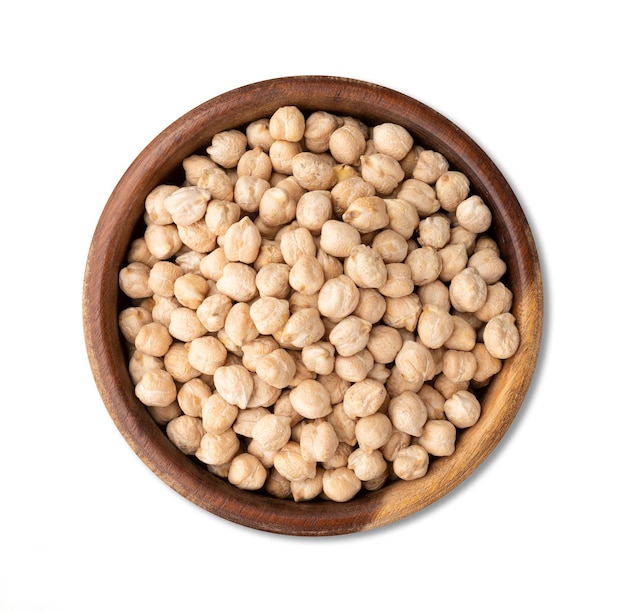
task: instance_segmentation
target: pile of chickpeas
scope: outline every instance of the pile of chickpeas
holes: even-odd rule
[[[472,190],[467,176],[451,167],[444,155],[419,145],[404,127],[389,122],[370,126],[356,118],[319,111],[306,114],[294,106],[283,106],[268,117],[214,135],[206,150],[183,160],[184,184],[160,184],[145,198],[145,233],[132,242],[118,279],[121,290],[130,299],[119,315],[119,326],[128,348],[130,374],[137,396],[178,449],[205,464],[208,470],[240,488],[298,502],[320,498],[344,503],[363,491],[376,490],[397,479],[412,480],[424,477],[433,458],[453,454],[458,431],[475,425],[482,413],[477,394],[519,348],[519,333],[511,310],[513,294],[503,281],[507,267],[490,232],[491,210]]]

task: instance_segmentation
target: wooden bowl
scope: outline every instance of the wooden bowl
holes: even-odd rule
[[[400,520],[434,503],[466,479],[497,446],[519,411],[530,384],[539,354],[543,317],[543,291],[539,260],[533,237],[520,203],[498,168],[470,137],[436,111],[401,93],[370,83],[337,77],[307,76],[282,78],[251,84],[211,99],[181,117],[148,144],[120,179],[105,207],[94,233],[86,265],[83,299],[84,330],[88,355],[95,380],[107,410],[131,448],[163,481],[194,504],[229,521],[267,532],[306,536],[336,535],[368,530]],[[203,465],[176,449],[135,396],[127,368],[127,356],[118,328],[118,315],[123,298],[118,287],[118,274],[143,213],[145,197],[156,185],[180,178],[181,160],[197,151],[203,152],[214,134],[268,116],[283,105],[294,105],[305,111],[324,110],[341,115],[352,115],[368,123],[395,122],[407,128],[421,145],[441,152],[454,168],[467,174],[474,193],[478,193],[492,209],[494,234],[508,268],[505,282],[514,294],[513,308],[521,338],[520,349],[491,381],[482,399],[483,414],[475,426],[459,432],[455,454],[433,461],[426,476],[414,481],[397,481],[343,503],[319,500],[304,503],[272,498],[261,493],[243,491],[210,473]]]

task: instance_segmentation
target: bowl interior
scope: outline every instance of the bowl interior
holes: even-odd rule
[[[139,155],[120,180],[108,200],[95,231],[87,261],[83,297],[84,328],[89,361],[103,402],[123,436],[141,459],[166,483],[193,503],[227,520],[265,531],[295,535],[332,535],[372,529],[409,516],[440,499],[470,475],[494,449],[519,411],[531,381],[540,349],[543,309],[542,281],[538,256],[530,228],[518,200],[498,168],[469,136],[434,110],[401,93],[373,84],[344,78],[313,76],[284,78],[256,83],[225,93],[193,109],[163,131]],[[433,461],[426,476],[413,482],[397,481],[342,504],[320,500],[303,503],[276,499],[256,492],[244,492],[208,472],[207,468],[176,449],[135,396],[127,368],[127,357],[116,322],[124,300],[118,288],[118,276],[132,238],[140,232],[145,198],[156,185],[171,181],[182,184],[181,163],[185,157],[205,149],[214,134],[271,115],[279,106],[296,105],[305,113],[320,110],[358,117],[370,125],[387,121],[401,124],[411,132],[418,144],[441,152],[454,168],[466,173],[475,192],[492,208],[494,235],[508,268],[505,281],[514,294],[513,311],[522,340],[519,350],[493,379],[480,398],[483,409],[479,423],[459,433],[455,454]]]

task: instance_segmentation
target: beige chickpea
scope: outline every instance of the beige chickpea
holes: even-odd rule
[[[433,385],[436,390],[442,394],[446,400],[459,390],[465,390],[469,389],[469,382],[465,381],[455,382],[450,379],[442,372],[433,380]]]
[[[118,316],[118,325],[121,332],[127,342],[134,344],[137,334],[144,325],[153,321],[153,317],[151,311],[146,308],[136,306],[132,306],[122,310]]]
[[[473,348],[472,351],[476,359],[477,367],[473,379],[473,383],[480,386],[485,384],[496,374],[502,369],[502,360],[490,354],[483,342],[477,342]]]
[[[406,200],[398,198],[385,198],[386,207],[389,220],[388,229],[396,232],[406,240],[410,239],[414,234],[419,222],[419,215],[415,206]]]
[[[291,482],[283,476],[272,466],[268,471],[268,475],[263,489],[270,495],[278,499],[289,499],[292,495]]]
[[[359,197],[370,196],[375,195],[376,191],[373,185],[364,180],[360,175],[354,175],[339,181],[330,191],[331,201],[335,215],[339,217],[346,211],[350,203]]]
[[[209,465],[222,465],[228,463],[233,459],[240,449],[240,442],[232,427],[221,433],[216,434],[205,432],[201,439],[200,446],[196,452],[195,455],[199,460]]]
[[[388,364],[392,362],[401,348],[403,343],[402,337],[397,329],[383,324],[379,324],[372,327],[368,337],[367,348],[377,363]]]
[[[222,247],[217,247],[211,252],[206,254],[201,260],[199,265],[201,274],[208,280],[217,281],[222,276],[224,268],[229,262]]]
[[[323,479],[324,469],[320,467],[317,467],[315,476],[313,478],[290,482],[290,486],[291,496],[295,502],[300,502],[312,500],[321,494],[323,489]]]
[[[156,406],[160,407],[167,406],[176,400],[177,390],[173,377],[166,370],[150,370],[145,372],[135,387],[135,393],[138,399],[144,404],[148,406]]]
[[[205,256],[205,252],[195,251],[192,248],[183,248],[175,255],[174,263],[179,266],[184,273],[192,273],[204,276],[202,273],[200,263]]]
[[[389,223],[389,218],[386,207],[386,201],[381,197],[374,195],[358,197],[351,202],[342,216],[342,220],[354,227],[362,234],[379,230],[386,227]]]
[[[308,116],[305,121],[304,140],[307,149],[313,152],[320,153],[328,150],[329,146],[329,141],[332,134],[341,124],[341,120],[336,116],[326,111],[315,111]]]
[[[438,279],[444,282],[449,282],[456,275],[463,271],[468,262],[467,251],[465,245],[448,243],[443,247],[437,250],[442,264],[440,273]]]
[[[235,168],[240,159],[247,147],[247,139],[246,135],[238,130],[233,129],[220,132],[214,135],[211,141],[211,145],[205,149],[212,161],[224,168]]]
[[[319,341],[302,348],[302,360],[306,368],[310,371],[317,374],[329,374],[334,370],[335,348],[330,342]]]
[[[275,333],[276,338],[280,344],[295,348],[302,348],[320,340],[324,336],[325,330],[324,325],[316,308],[304,308],[291,315],[281,330]]]
[[[477,336],[476,331],[469,322],[457,315],[451,315],[454,327],[452,333],[444,343],[444,347],[448,349],[463,351],[471,351],[475,345]]]
[[[399,371],[405,380],[415,382],[420,386],[424,381],[429,380],[434,376],[436,367],[433,352],[421,342],[409,340],[405,340],[395,359],[395,366]]]
[[[204,328],[210,332],[216,332],[223,328],[227,316],[233,304],[230,298],[220,293],[216,293],[207,297],[203,301],[198,307],[196,311],[196,316]]]
[[[409,481],[423,477],[427,473],[429,465],[429,456],[427,451],[423,447],[414,444],[399,450],[393,461],[393,471],[398,478]]]
[[[146,245],[153,256],[160,260],[166,260],[173,256],[182,246],[182,241],[178,232],[177,226],[173,224],[165,225],[158,225],[151,222],[147,227],[144,234]]]
[[[439,177],[435,184],[435,188],[436,196],[442,208],[447,211],[454,211],[461,202],[468,197],[470,187],[469,180],[465,174],[461,172],[452,170],[448,170]]]
[[[277,415],[270,413],[261,417],[254,425],[252,429],[252,438],[260,444],[265,450],[272,451],[278,451],[288,442],[291,436],[291,426],[289,417]]]
[[[450,238],[450,222],[448,218],[441,214],[433,214],[421,220],[418,225],[418,241],[421,246],[430,246],[436,249],[440,249],[446,245]]]
[[[325,222],[332,218],[333,212],[329,190],[314,190],[306,192],[297,202],[295,218],[299,226],[306,228],[314,235],[319,235],[322,227]]]
[[[259,272],[264,267],[270,264],[279,263],[285,263],[281,252],[279,243],[274,240],[266,238],[263,238],[257,258],[253,264],[255,271]]]
[[[346,460],[351,451],[352,447],[356,445],[356,438],[355,429],[357,419],[350,418],[346,413],[341,402],[332,406],[332,412],[325,418],[332,426],[338,438],[340,446],[345,445],[349,450],[345,456]],[[347,462],[341,464],[347,466]],[[339,467],[336,463],[333,467]]]
[[[180,188],[175,185],[162,184],[154,188],[147,196],[145,202],[145,209],[147,216],[147,223],[151,223],[159,225],[168,225],[173,223],[172,216],[165,206],[165,201],[168,196]]]
[[[206,224],[210,232],[216,236],[223,236],[231,225],[239,220],[241,214],[241,210],[237,204],[230,201],[213,199],[208,202],[205,218]]]
[[[162,426],[166,425],[173,419],[182,415],[182,412],[177,402],[174,402],[165,407],[151,406],[145,406],[153,420],[159,425]]]
[[[149,284],[150,269],[146,264],[139,262],[131,262],[120,270],[119,275],[119,287],[128,297],[136,299],[146,298],[152,296],[153,292]]]
[[[406,239],[400,234],[394,230],[387,228],[377,232],[371,244],[372,248],[378,252],[386,264],[393,263],[402,263],[408,255],[408,245]]]
[[[131,241],[131,243],[127,253],[127,263],[139,262],[145,264],[150,268],[160,260],[149,250],[144,235]]]
[[[446,398],[431,384],[425,383],[418,392],[418,394],[427,407],[428,419],[441,419],[445,418],[444,405]]]
[[[476,318],[483,322],[487,322],[496,316],[509,311],[512,306],[512,294],[511,290],[499,281],[487,286],[487,298],[482,307],[477,310],[474,314]]]
[[[442,347],[454,331],[454,322],[450,313],[437,305],[431,304],[425,304],[419,318],[417,328],[418,335],[423,344],[429,348],[434,349]]]
[[[178,404],[183,412],[188,415],[194,417],[202,417],[202,407],[204,403],[211,395],[211,389],[208,384],[204,382],[201,378],[193,378],[185,383],[183,383],[178,391]]]
[[[256,260],[262,242],[262,238],[260,232],[253,222],[248,216],[244,216],[238,221],[232,224],[225,233],[223,243],[224,254],[229,261],[251,264]]]
[[[267,470],[273,469],[275,456],[277,451],[265,449],[260,443],[253,439],[250,439],[246,445],[246,452],[258,459],[262,465]]]
[[[413,283],[417,286],[421,286],[429,283],[438,278],[442,268],[442,261],[438,250],[430,246],[424,246],[413,250],[406,255],[405,263],[411,268],[411,276]]]
[[[313,295],[319,291],[325,281],[323,268],[316,256],[305,254],[300,257],[294,264],[289,273],[289,284],[294,291],[308,295]]]
[[[134,386],[138,383],[146,372],[154,370],[164,369],[163,359],[145,354],[137,350],[132,350],[129,360],[129,373]]]
[[[300,436],[300,447],[303,458],[308,461],[319,462],[325,462],[331,460],[336,451],[339,444],[339,439],[336,432],[331,423],[323,419],[318,419],[303,423]]]
[[[353,315],[350,315],[343,319],[333,328],[328,337],[329,342],[335,347],[337,353],[342,356],[352,356],[364,349],[367,345],[369,337],[369,333],[372,327],[371,323]]]
[[[341,502],[345,502],[355,497],[362,487],[362,482],[353,471],[346,466],[328,470],[325,471],[323,477],[323,493],[325,497],[332,501]]]
[[[351,313],[373,324],[379,322],[383,316],[387,307],[386,298],[377,289],[369,288],[358,288],[359,295],[357,305]]]
[[[425,404],[418,394],[407,391],[391,399],[388,408],[388,415],[394,428],[400,431],[407,433],[412,436],[420,436],[427,421],[427,409]]]
[[[264,356],[279,348],[278,344],[272,337],[266,336],[260,336],[250,342],[241,346],[242,356],[242,364],[251,372],[256,372],[256,365],[259,359]]]
[[[341,377],[350,382],[356,382],[363,381],[374,366],[374,361],[372,355],[366,348],[361,351],[351,356],[345,356],[337,355],[335,362],[335,372]]]
[[[422,304],[418,295],[414,293],[397,298],[391,297],[385,297],[386,308],[383,317],[383,322],[390,327],[412,331],[416,329],[418,321],[422,308]]]
[[[336,129],[330,136],[328,144],[328,148],[334,159],[341,164],[356,165],[361,157],[365,152],[366,146],[365,136],[357,126],[350,124],[344,124]]]
[[[269,120],[269,133],[274,140],[285,140],[295,142],[302,140],[305,131],[306,123],[304,115],[296,106],[287,105],[279,108],[272,114]]]
[[[363,288],[379,288],[384,285],[387,279],[387,269],[385,263],[379,253],[371,247],[364,244],[360,244],[352,248],[349,255],[344,261],[344,271],[345,275],[351,278],[358,287]]]
[[[399,184],[404,178],[404,172],[398,161],[391,156],[381,153],[374,153],[367,155],[362,155],[360,159],[361,168],[361,172],[363,179],[371,183],[380,195],[389,195],[397,188]]]
[[[191,255],[194,257],[202,258],[202,254],[207,253],[216,247],[217,241],[217,237],[209,231],[208,227],[204,218],[203,218],[191,224],[185,225],[178,225],[177,227],[180,239],[184,246],[196,252]],[[181,260],[180,254],[176,259],[177,263]]]
[[[169,332],[167,327],[161,323],[152,321],[145,324],[139,329],[134,342],[136,349],[144,354],[157,357],[161,357],[165,355],[173,341],[173,339]]]
[[[183,159],[182,164],[185,174],[185,184],[190,185],[196,185],[202,175],[206,170],[218,167],[217,164],[206,155],[193,154]]]
[[[184,342],[174,341],[163,358],[164,369],[169,373],[176,382],[182,384],[200,375],[202,373],[189,363],[188,355],[189,351],[189,343]]]
[[[301,187],[309,191],[320,190],[330,190],[334,185],[336,180],[332,158],[324,154],[319,154],[308,151],[304,151],[294,156],[292,160],[292,172],[293,176]]]
[[[252,299],[257,293],[256,282],[256,272],[251,266],[240,262],[231,262],[224,267],[222,276],[217,281],[217,290],[231,299],[235,301],[246,302]]]
[[[390,156],[399,161],[405,157],[413,147],[413,139],[409,132],[404,127],[394,123],[387,122],[376,125],[372,130],[372,137],[373,143],[377,151]]]
[[[303,152],[302,145],[298,142],[294,142],[280,139],[273,142],[268,152],[274,170],[274,174],[269,181],[274,187],[277,177],[274,175],[279,174],[285,177],[290,176],[292,172],[292,166],[295,156]]]
[[[357,448],[349,455],[347,467],[353,471],[357,477],[363,482],[369,481],[381,477],[387,471],[387,463],[380,450],[367,450],[363,448]]]
[[[205,169],[198,179],[197,186],[207,191],[211,194],[211,198],[216,200],[229,201],[233,199],[234,189],[231,178],[224,169],[217,167]]]
[[[279,246],[284,262],[290,266],[294,266],[298,259],[305,255],[315,256],[317,252],[317,248],[312,234],[308,229],[301,227],[297,227],[292,229],[289,229],[280,235]]]
[[[207,335],[195,339],[190,342],[188,349],[188,358],[190,365],[204,374],[213,375],[217,369],[225,363],[227,356],[227,351],[223,344],[215,337]]]
[[[206,212],[207,206],[210,196],[209,192],[196,186],[191,185],[180,188],[173,192],[165,198],[164,205],[166,209],[171,215],[173,223],[180,225],[189,225],[203,218]]]
[[[483,333],[483,342],[488,352],[494,357],[501,359],[507,359],[515,354],[520,344],[520,335],[514,315],[508,312],[505,312],[494,317],[486,323]]]
[[[308,419],[315,419],[324,417],[331,413],[332,409],[330,399],[330,395],[326,387],[317,380],[311,379],[306,379],[290,390],[290,401],[295,411]]]
[[[411,435],[396,429],[392,427],[392,431],[387,441],[380,449],[385,459],[389,462],[393,462],[394,460],[402,449],[408,447],[411,443]]]
[[[256,275],[255,283],[261,296],[283,299],[288,297],[290,291],[289,280],[290,267],[286,264],[282,263],[270,263],[265,266],[260,268]]]
[[[368,450],[381,449],[388,441],[391,436],[393,427],[391,421],[387,415],[377,412],[377,413],[367,416],[358,419],[355,426],[355,434],[359,447]]]
[[[446,158],[440,153],[436,151],[425,149],[420,152],[412,173],[412,177],[430,184],[434,184],[449,168],[449,164]]]
[[[327,253],[322,248],[318,248],[316,256],[322,267],[325,280],[338,277],[343,274],[343,264],[341,260]]]
[[[433,281],[418,287],[417,290],[417,294],[423,306],[428,305],[428,304],[438,306],[441,310],[449,311],[451,307],[448,285],[439,279]]]
[[[207,296],[209,291],[209,286],[207,281],[203,276],[192,273],[186,273],[179,277],[174,282],[174,295],[180,304],[185,307],[196,310]]]
[[[233,305],[226,316],[224,323],[224,331],[233,342],[239,347],[253,340],[259,335],[259,331],[256,326],[255,322],[251,316],[251,308],[249,304],[240,302]]]
[[[249,313],[251,318],[259,333],[266,335],[270,335],[282,328],[289,318],[289,301],[269,296],[262,296],[251,304],[249,308]]]
[[[190,342],[194,339],[206,334],[207,330],[201,322],[197,315],[196,311],[191,308],[180,306],[172,311],[170,317],[170,323],[168,327],[168,331],[172,337],[183,342]]]
[[[371,415],[375,413],[383,406],[386,396],[385,386],[381,383],[372,379],[366,378],[365,379],[354,383],[346,390],[343,399],[343,409],[346,415],[350,418],[355,419]]]
[[[201,419],[185,414],[173,419],[167,423],[166,430],[166,434],[170,441],[182,452],[187,455],[194,455],[199,448],[204,432]]]
[[[201,413],[203,430],[213,434],[220,434],[231,428],[239,412],[239,408],[233,404],[229,404],[219,393],[214,393],[202,403],[202,411]]]
[[[414,178],[409,178],[402,182],[397,192],[395,197],[401,200],[410,203],[420,217],[426,217],[438,211],[440,206],[435,189],[427,183]]]
[[[477,367],[477,363],[474,354],[470,351],[461,351],[452,349],[445,352],[443,356],[443,373],[447,378],[453,382],[463,382],[472,380]]]
[[[428,420],[423,427],[422,433],[417,439],[417,443],[421,446],[431,455],[438,457],[452,455],[455,449],[456,441],[456,427],[450,422],[446,420]]]
[[[253,384],[253,390],[248,402],[248,408],[264,407],[268,408],[272,406],[280,396],[282,390],[271,385],[262,379],[255,373],[252,374]]]
[[[248,143],[250,147],[254,147],[258,146],[263,150],[267,152],[269,148],[274,140],[270,133],[269,126],[270,119],[265,117],[260,119],[253,121],[247,125],[245,131]]]
[[[259,358],[255,365],[256,369],[256,374],[263,380],[274,387],[281,389],[287,387],[291,382],[296,373],[296,365],[292,356],[285,349],[279,348]]]
[[[378,289],[383,296],[387,297],[398,298],[406,296],[410,294],[414,291],[414,286],[411,269],[406,263],[386,263],[387,274],[387,278],[384,284]]]
[[[268,181],[273,171],[272,164],[268,154],[259,145],[244,152],[237,163],[236,172],[238,178],[242,176],[252,176],[260,178]]]
[[[329,394],[331,402],[333,406],[343,401],[346,390],[351,386],[350,382],[342,378],[336,372],[332,372],[328,375],[319,375],[316,380],[326,388]]]
[[[274,460],[274,467],[285,478],[290,481],[299,481],[307,479],[314,478],[316,474],[316,462],[304,459],[299,444],[294,441],[288,441],[276,454]]]
[[[170,261],[158,261],[152,267],[149,272],[148,285],[153,293],[163,296],[169,297],[174,296],[174,284],[175,280],[184,274],[181,267]]]
[[[241,453],[233,458],[228,471],[228,481],[239,489],[254,491],[261,489],[264,485],[267,477],[267,471],[258,458],[248,453]]]
[[[487,285],[484,280],[474,268],[465,268],[464,270],[452,278],[450,282],[449,295],[452,306],[457,310],[461,312],[474,312],[483,306],[487,298]]]
[[[263,193],[259,202],[258,214],[260,219],[266,224],[270,226],[279,226],[291,222],[295,217],[297,204],[295,200],[284,190],[278,187],[271,187]]]
[[[487,231],[491,225],[492,219],[491,211],[479,195],[473,195],[460,202],[456,208],[455,213],[458,224],[471,232],[478,234]]]
[[[242,409],[246,408],[253,389],[253,382],[251,374],[245,367],[238,365],[220,366],[215,372],[213,381],[217,391],[227,402],[235,405]]]
[[[349,224],[338,220],[332,219],[327,221],[322,225],[320,237],[320,247],[327,253],[335,257],[343,258],[349,256],[353,248],[361,245],[361,236],[357,228]]]
[[[507,269],[506,263],[500,257],[496,250],[489,248],[483,248],[473,253],[469,259],[467,265],[476,269],[488,285],[492,285],[500,281]]]
[[[243,175],[238,178],[233,189],[233,198],[235,203],[245,212],[252,213],[258,211],[261,199],[263,195],[271,186],[268,180],[259,177],[247,175]]]
[[[459,390],[445,401],[444,408],[446,418],[458,428],[461,429],[470,427],[477,423],[481,414],[481,406],[479,401],[471,391],[465,390]]]

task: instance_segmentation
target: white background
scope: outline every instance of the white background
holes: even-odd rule
[[[0,460],[0,611],[19,612],[242,609],[340,609],[624,610],[624,425],[624,313],[623,309],[625,180],[624,58],[622,22],[614,2],[384,2],[379,5],[356,2],[132,2],[6,2],[0,10],[2,233]],[[546,303],[543,348],[531,390],[516,421],[494,453],[472,477],[450,495],[412,518],[368,533],[326,538],[298,538],[267,534],[233,524],[202,511],[163,484],[131,451],[108,415],[93,382],[82,335],[81,292],[87,250],[100,213],[119,178],[143,147],[176,118],[213,96],[254,81],[298,74],[324,74],[364,79],[402,91],[437,109],[471,135],[497,163],[518,195],[531,224],[542,260]]]

